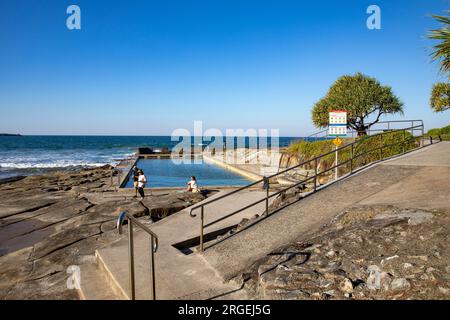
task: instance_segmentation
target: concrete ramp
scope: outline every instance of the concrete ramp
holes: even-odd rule
[[[411,199],[418,199],[423,203],[433,203],[435,208],[437,203],[442,207],[450,207],[450,144],[443,142],[411,153],[395,159],[380,163],[364,170],[357,174],[337,182],[272,215],[253,226],[211,247],[204,252],[204,257],[223,279],[227,280],[247,271],[252,264],[269,253],[284,245],[294,242],[315,232],[324,224],[328,223],[340,212],[353,205],[373,203],[396,204],[403,203],[406,207]]]

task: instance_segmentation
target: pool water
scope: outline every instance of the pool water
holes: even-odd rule
[[[146,176],[148,182],[146,187],[185,187],[191,176],[195,176],[200,188],[206,186],[242,186],[251,183],[251,181],[237,174],[214,165],[203,162],[201,164],[189,163],[176,164],[169,159],[142,159],[137,162],[137,167],[143,170]],[[133,187],[133,181],[131,175],[125,187],[129,188]]]

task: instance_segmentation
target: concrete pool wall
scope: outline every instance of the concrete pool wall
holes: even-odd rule
[[[256,181],[262,179],[262,176],[244,169],[236,167],[236,166],[229,164],[217,159],[209,157],[210,156],[203,155],[203,160],[210,163],[214,164],[225,169],[236,173],[249,179],[249,180]]]

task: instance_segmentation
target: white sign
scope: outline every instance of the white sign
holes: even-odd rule
[[[331,136],[346,136],[347,134],[347,113],[348,112],[339,110],[329,111],[329,130],[328,135]]]

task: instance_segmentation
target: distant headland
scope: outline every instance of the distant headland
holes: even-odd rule
[[[0,136],[21,136],[21,134],[12,134],[4,133],[0,133]]]

